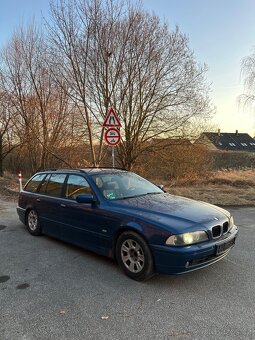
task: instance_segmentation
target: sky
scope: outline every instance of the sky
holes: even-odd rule
[[[243,93],[243,81],[240,74],[241,70],[241,63],[244,57],[250,55],[255,45],[255,0],[143,0],[143,8],[159,16],[168,23],[170,29],[174,29],[177,24],[182,32],[189,38],[191,48],[194,52],[197,61],[208,65],[207,79],[211,86],[210,98],[216,107],[216,112],[213,122],[223,132],[234,132],[238,130],[255,136],[255,117],[248,108],[244,109],[238,105],[238,96]],[[42,23],[42,13],[46,18],[49,7],[49,0],[0,0],[0,48],[7,42],[16,27],[21,24],[25,25],[34,19],[37,23]]]

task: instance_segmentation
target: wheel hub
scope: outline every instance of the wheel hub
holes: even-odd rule
[[[130,249],[129,253],[131,258],[135,261],[139,260],[138,259],[138,254],[134,249]]]

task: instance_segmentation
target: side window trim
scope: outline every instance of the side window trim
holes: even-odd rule
[[[65,196],[67,185],[67,184],[70,174],[66,174],[66,177],[62,187],[61,198],[67,199]]]
[[[47,195],[47,189],[50,179],[52,175],[52,173],[50,173],[50,175],[47,181],[47,184],[46,185],[44,194]],[[50,195],[47,196],[52,197]]]

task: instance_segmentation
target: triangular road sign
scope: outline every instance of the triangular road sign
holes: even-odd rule
[[[107,115],[103,124],[103,127],[121,127],[121,124],[114,110],[112,109],[114,108],[110,108],[110,109]]]

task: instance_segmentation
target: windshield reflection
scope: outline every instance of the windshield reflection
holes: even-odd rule
[[[132,198],[152,194],[159,194],[164,192],[161,189],[147,180],[133,173],[127,172],[111,173],[97,174],[92,176],[93,180],[104,197],[109,200],[116,200]]]

